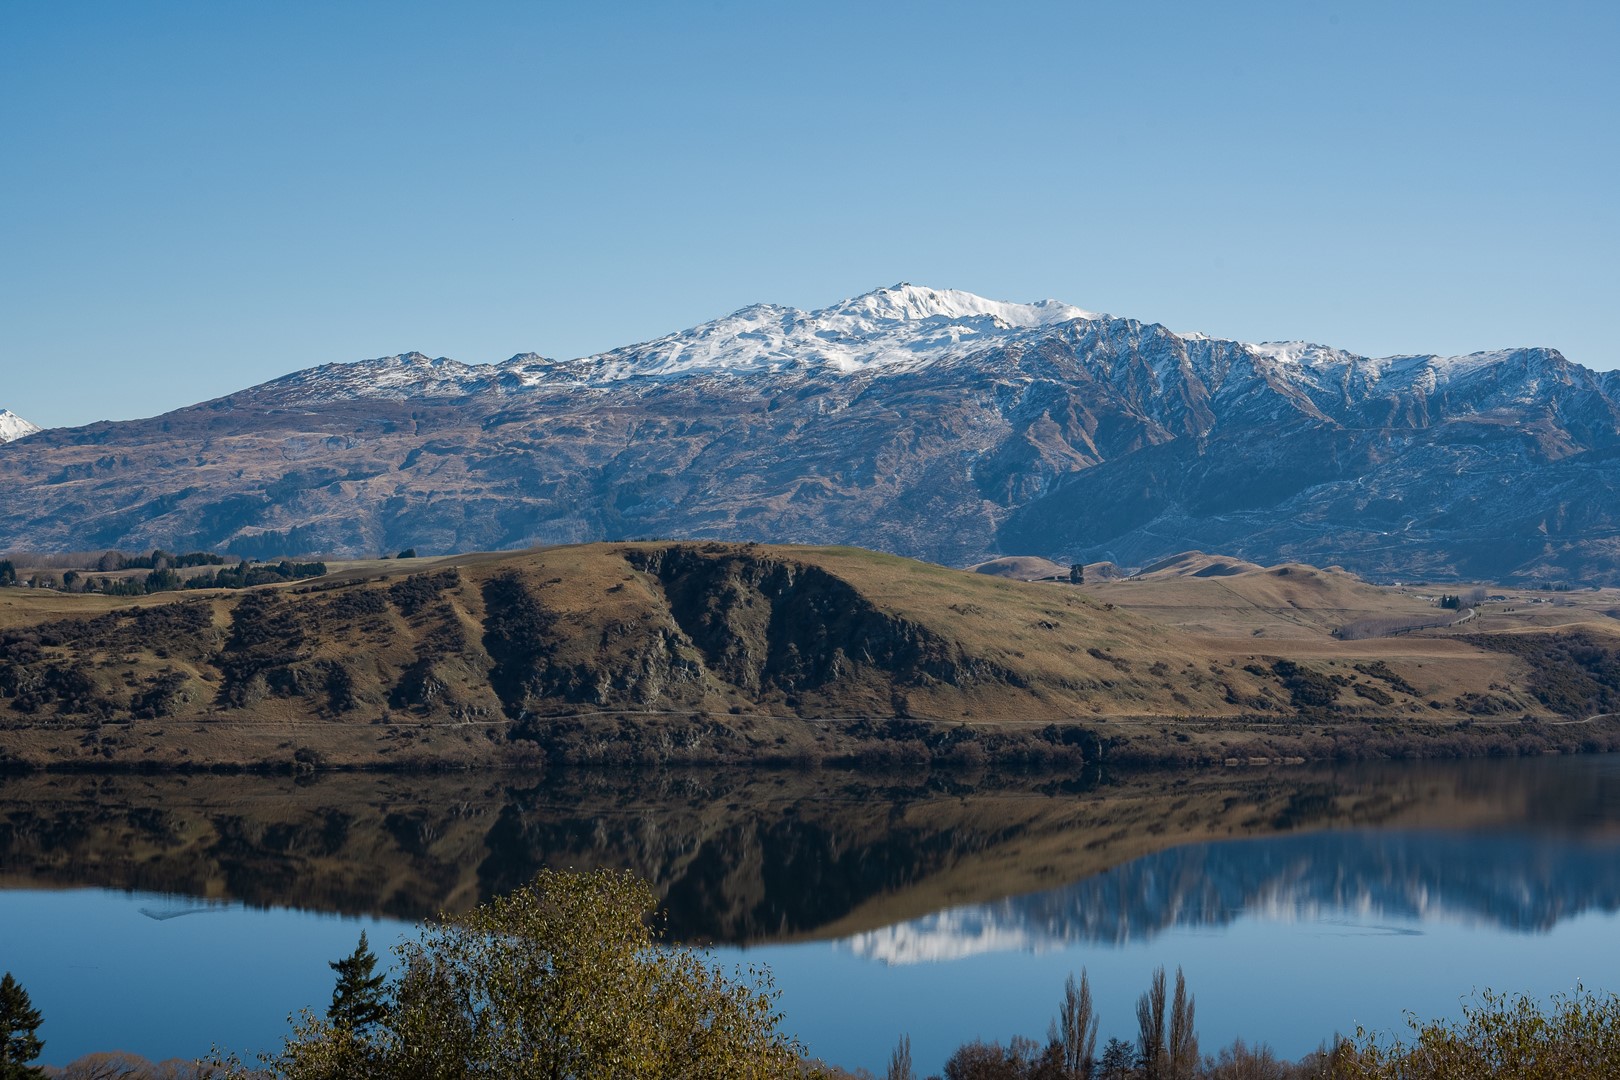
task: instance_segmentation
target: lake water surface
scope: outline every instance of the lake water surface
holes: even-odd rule
[[[910,1033],[919,1065],[934,1070],[960,1041],[1043,1035],[1068,973],[1086,967],[1097,993],[1104,1035],[1132,1036],[1134,1002],[1156,965],[1184,967],[1206,1049],[1243,1035],[1295,1058],[1339,1030],[1398,1028],[1404,1013],[1456,1015],[1461,999],[1482,988],[1544,995],[1576,984],[1620,990],[1620,759],[1596,758],[1233,770],[1127,777],[874,776],[833,772],[584,774],[541,781],[510,774],[439,777],[336,775],[309,781],[234,777],[15,777],[0,783],[0,965],[17,975],[45,1015],[46,1061],[61,1063],[94,1049],[128,1049],[155,1059],[275,1045],[292,1010],[330,1000],[330,960],[350,951],[363,927],[379,951],[434,911],[463,909],[548,867],[630,867],[656,883],[680,939],[709,944],[723,964],[766,963],[775,974],[788,1024],[813,1053],[840,1064],[880,1069],[899,1033]]]

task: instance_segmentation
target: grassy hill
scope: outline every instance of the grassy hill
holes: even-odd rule
[[[623,543],[356,565],[311,583],[128,599],[0,589],[0,755],[24,766],[398,765],[444,767],[489,763],[858,759],[971,763],[986,756],[1053,763],[1114,756],[1210,760],[1237,755],[1325,755],[1421,730],[1431,752],[1448,726],[1480,716],[1553,720],[1606,693],[1560,676],[1556,695],[1537,697],[1538,649],[1498,650],[1487,635],[1335,642],[1318,629],[1378,592],[1348,576],[1299,567],[1086,587],[1013,581],[855,549],[700,543]],[[1299,641],[1257,641],[1242,617],[1215,627],[1178,625],[1168,612],[1108,598],[1141,600],[1158,588],[1220,587],[1245,610],[1312,627]],[[1609,657],[1614,641],[1590,629],[1586,648]]]

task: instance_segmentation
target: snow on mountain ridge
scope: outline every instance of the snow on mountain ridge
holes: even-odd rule
[[[458,396],[486,389],[515,391],[525,387],[568,385],[599,386],[636,378],[664,378],[708,372],[730,374],[815,370],[850,373],[877,367],[910,367],[995,346],[1024,333],[1101,316],[1049,299],[1026,304],[993,301],[960,290],[937,290],[901,283],[810,312],[772,304],[756,304],[715,320],[653,340],[566,362],[523,353],[501,363],[470,365],[414,352],[348,364],[330,364],[289,375],[272,384],[294,401],[363,397]]]
[[[824,318],[840,316],[902,322],[938,318],[958,320],[987,316],[1008,327],[1031,328],[1082,319],[1087,320],[1099,318],[1096,314],[1050,299],[1023,304],[990,300],[961,290],[937,290],[902,282],[894,286],[877,290],[837,303],[812,314]]]
[[[0,444],[14,441],[36,433],[43,429],[8,410],[0,409]]]
[[[570,363],[586,382],[611,381],[640,376],[668,376],[701,371],[756,372],[808,367],[850,373],[874,367],[909,367],[997,344],[1021,332],[1100,316],[1051,300],[1022,304],[993,301],[959,290],[934,290],[901,282],[812,312],[773,305],[756,305],[686,331]]]
[[[480,392],[515,393],[542,387],[604,388],[637,379],[660,380],[699,375],[731,377],[752,375],[898,373],[1056,334],[1074,339],[1118,325],[1138,326],[1052,300],[1023,304],[990,300],[971,293],[899,283],[811,311],[771,304],[756,304],[692,328],[591,356],[558,361],[527,352],[498,363],[471,365],[414,352],[351,364],[331,364],[290,375],[272,384],[290,404],[349,398],[457,397]],[[1358,393],[1426,393],[1463,382],[1527,350],[1486,352],[1454,357],[1416,356],[1369,358],[1303,340],[1243,343],[1196,334],[1169,335],[1182,344],[1223,347],[1248,356],[1248,363],[1276,386],[1290,386],[1320,401],[1359,388]],[[1157,372],[1161,381],[1171,374],[1166,356]]]

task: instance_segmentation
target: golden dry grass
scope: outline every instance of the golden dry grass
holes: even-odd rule
[[[1334,626],[1365,615],[1433,611],[1414,591],[1373,587],[1349,575],[1296,565],[1206,576],[1174,572],[1118,584],[1025,583],[852,548],[719,544],[630,543],[584,545],[417,560],[367,560],[335,566],[328,578],[260,589],[283,597],[299,638],[296,656],[232,704],[222,656],[245,593],[211,590],[128,599],[24,589],[0,589],[0,632],[117,614],[113,627],[77,639],[71,627],[48,640],[39,664],[71,665],[88,674],[103,705],[94,718],[70,711],[19,714],[0,699],[0,752],[35,765],[90,760],[155,765],[285,762],[302,750],[329,764],[480,764],[509,758],[508,718],[516,714],[630,717],[651,731],[659,718],[715,718],[728,725],[764,724],[748,740],[784,753],[827,746],[826,736],[802,719],[908,716],[927,721],[1022,729],[1058,722],[1100,723],[1148,744],[1171,737],[1219,756],[1241,751],[1229,722],[1256,715],[1291,718],[1290,694],[1272,669],[1278,659],[1297,662],[1335,682],[1338,720],[1372,719],[1421,728],[1468,720],[1467,694],[1492,694],[1513,715],[1552,717],[1529,692],[1526,662],[1441,631],[1344,643],[1330,636]],[[485,602],[491,582],[511,577],[545,614],[543,685],[570,685],[567,697],[499,698]],[[172,604],[204,605],[209,629],[185,642],[131,639],[136,613]],[[118,710],[164,676],[184,679],[184,705],[156,722],[129,723]],[[456,571],[428,609],[409,614],[387,598],[389,587],[415,574]],[[1561,617],[1607,633],[1616,624],[1601,609],[1615,598],[1591,593],[1564,607],[1535,605],[1534,619]],[[1549,632],[1543,623],[1489,611],[1463,632]],[[353,684],[353,705],[328,708],[321,681],[338,669]],[[400,688],[425,664],[434,688],[429,697],[399,705]],[[781,674],[786,634],[812,670],[795,683]],[[880,656],[843,655],[850,624],[881,645]],[[771,611],[791,601],[801,626],[772,622]],[[680,554],[680,572],[648,569]],[[1297,733],[1323,732],[1330,721],[1319,716]],[[367,594],[376,594],[364,616],[352,613]],[[778,570],[788,586],[759,583]],[[1395,680],[1364,670],[1378,662]]]

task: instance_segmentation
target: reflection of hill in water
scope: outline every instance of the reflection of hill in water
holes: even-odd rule
[[[927,962],[992,951],[1039,950],[1079,942],[1120,944],[1152,937],[1168,929],[1224,926],[1243,916],[1280,920],[1316,919],[1337,913],[1410,923],[1439,920],[1481,923],[1506,931],[1543,932],[1562,919],[1590,911],[1613,912],[1620,908],[1620,844],[1525,833],[1458,834],[1441,832],[1355,830],[1192,845],[1151,854],[1064,887],[988,903],[967,905],[850,937],[846,943],[855,953],[892,963]]]
[[[466,907],[524,881],[540,867],[629,867],[651,880],[667,905],[676,937],[731,942],[849,936],[943,912],[1027,940],[1116,939],[1188,919],[1223,919],[1247,905],[1370,897],[1394,910],[1428,896],[1530,927],[1613,900],[1605,869],[1578,862],[1574,840],[1620,835],[1620,761],[1597,758],[1201,772],[1073,780],[932,775],[881,777],[825,772],[680,772],[646,775],[582,772],[543,781],[510,773],[437,775],[338,774],[306,782],[264,777],[33,775],[0,779],[0,886],[95,886],[412,919]],[[1462,854],[1475,841],[1453,835],[1433,851],[1386,846],[1373,833],[1323,834],[1345,828],[1472,830],[1515,828],[1547,839],[1517,841],[1517,862]],[[1276,836],[1275,843],[1209,843]]]

